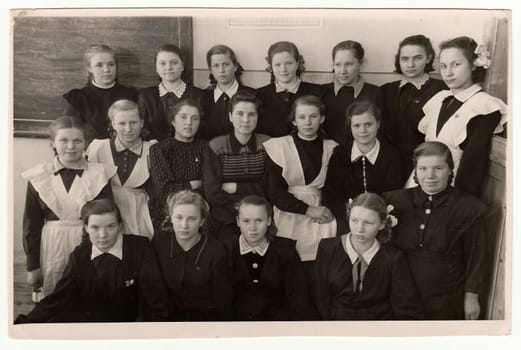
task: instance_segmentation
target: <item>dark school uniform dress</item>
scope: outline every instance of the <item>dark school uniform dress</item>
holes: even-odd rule
[[[152,244],[159,262],[161,273],[166,283],[168,295],[173,307],[170,312],[170,321],[219,321],[232,320],[232,310],[233,292],[231,278],[226,249],[222,243],[214,238],[205,234],[201,235],[201,240],[186,252],[178,244],[174,233],[162,231],[155,233]]]
[[[460,190],[450,187],[435,195],[429,196],[418,187],[384,193],[385,201],[395,207],[391,213],[399,220],[397,226],[393,227],[392,241],[394,245],[403,251],[421,296],[427,319],[446,320],[464,319],[464,296],[466,292],[479,294],[483,292],[484,267],[486,255],[484,218],[486,207],[479,199]]]
[[[144,237],[124,234],[122,238],[122,254],[121,259],[109,253],[102,254],[91,259],[92,245],[89,241],[84,242],[71,253],[68,264],[63,275],[52,294],[43,299],[27,316],[19,316],[16,323],[78,322],[123,322],[148,321],[165,321],[167,317],[167,301],[164,284],[161,278],[155,257],[148,240]]]
[[[338,234],[343,234],[347,232],[346,204],[349,199],[353,199],[358,195],[365,192],[372,192],[380,195],[384,192],[402,188],[403,184],[402,168],[399,155],[393,147],[383,142],[378,142],[374,148],[364,156],[357,148],[353,149],[353,142],[336,146],[330,159],[323,192],[324,203],[333,213],[337,220]]]
[[[443,81],[426,76],[426,80],[420,85],[415,85],[403,79],[387,83],[381,86],[381,91],[383,92],[385,103],[382,113],[382,117],[383,121],[381,127],[385,140],[397,148],[400,154],[401,161],[403,165],[402,175],[404,176],[403,181],[405,183],[406,178],[411,172],[413,168],[412,158],[414,149],[425,140],[425,135],[418,131],[418,124],[424,114],[422,109],[426,102],[440,91],[448,88]]]
[[[253,248],[239,241],[245,239],[241,236],[225,241],[231,262],[234,294],[234,319],[242,321],[281,321],[306,319],[306,310],[309,302],[308,293],[303,270],[295,246],[295,242],[287,238],[275,237],[263,250],[257,247]]]
[[[257,132],[266,134],[272,137],[278,137],[288,135],[293,128],[289,117],[293,104],[297,97],[304,95],[314,95],[320,97],[324,94],[321,86],[316,84],[301,81],[295,93],[287,91],[277,92],[276,84],[272,83],[258,89],[257,97],[261,100],[263,107],[263,112],[260,116],[257,128]]]
[[[454,162],[454,171],[455,175],[454,186],[478,197],[481,196],[482,185],[488,170],[489,153],[493,134],[502,132],[506,119],[507,107],[500,99],[483,92],[480,85],[475,84],[454,96],[450,90],[441,91],[428,101],[424,107],[425,116],[419,121],[418,130],[425,134],[425,141],[438,141],[444,143],[450,149]]]
[[[168,196],[182,190],[193,190],[189,182],[193,180],[202,180],[203,176],[202,169],[202,163],[204,150],[208,147],[207,142],[200,140],[195,140],[191,142],[182,142],[172,137],[170,137],[152,146],[150,150],[150,173],[153,190],[151,194],[152,200],[151,208],[154,227],[158,230],[168,215],[167,200]],[[203,190],[202,187],[194,191],[202,194]]]
[[[112,87],[107,89],[98,87],[89,82],[85,87],[78,89],[73,89],[62,96],[67,102],[67,106],[64,112],[65,115],[78,117],[93,128],[95,133],[95,138],[102,139],[110,138],[109,129],[110,123],[107,112],[110,106],[116,101],[122,99],[132,100],[137,103],[138,93],[135,88],[121,85],[117,83]]]
[[[405,259],[400,251],[388,244],[375,243],[379,248],[373,246],[369,249],[378,249],[371,259],[363,276],[360,274],[353,279],[353,266],[357,264],[357,260],[353,262],[346,246],[352,244],[348,241],[350,235],[345,235],[324,239],[320,243],[316,263],[316,304],[323,320],[406,320],[423,319],[423,310],[419,296]],[[357,254],[351,246],[352,254]],[[362,256],[367,259],[366,252]]]
[[[323,85],[324,93],[322,100],[326,108],[326,117],[323,126],[328,138],[332,139],[341,144],[352,140],[351,132],[346,125],[346,108],[355,102],[364,101],[374,103],[378,108],[382,109],[384,100],[382,92],[378,86],[364,82],[361,78],[352,86],[343,86],[336,93],[335,84],[331,83]]]
[[[223,91],[216,101],[215,98],[215,94],[216,86],[212,85],[203,91],[201,98],[201,106],[203,118],[199,134],[200,137],[206,140],[210,140],[218,136],[225,135],[233,131],[233,126],[230,120],[229,116],[231,104],[231,98],[235,95]],[[241,85],[237,83],[237,91],[246,91],[256,95],[256,90],[247,86]]]
[[[224,237],[233,232],[236,225],[236,215],[235,204],[247,195],[255,195],[264,196],[265,192],[264,180],[266,153],[262,144],[270,138],[266,135],[254,133],[246,145],[240,144],[233,132],[227,135],[220,136],[211,140],[203,156],[203,172],[204,194],[211,207],[214,233]],[[232,194],[226,192],[221,188],[222,184],[229,182],[237,183],[237,191]]]
[[[169,115],[175,105],[182,100],[189,99],[199,103],[202,94],[202,90],[192,85],[184,84],[179,89],[174,92],[166,90],[161,83],[158,85],[147,87],[139,90],[138,103],[141,116],[144,120],[144,129],[147,134],[144,138],[148,140],[153,139],[160,141],[170,136],[174,136],[175,131],[169,120]]]

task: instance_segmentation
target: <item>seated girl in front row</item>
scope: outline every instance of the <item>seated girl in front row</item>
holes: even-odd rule
[[[385,202],[381,197],[373,193],[362,193],[349,204],[349,222],[350,232],[336,237],[322,240],[319,245],[316,263],[316,303],[322,320],[390,320],[423,319],[423,313],[421,301],[407,264],[401,251],[386,243],[390,237],[391,219],[388,214]]]
[[[19,315],[15,323],[94,322],[111,322],[160,321],[166,319],[167,301],[163,282],[152,250],[146,238],[133,235],[123,234],[121,216],[118,208],[111,199],[100,199],[88,202],[81,208],[81,215],[85,229],[89,236],[89,240],[83,242],[71,253],[65,272],[53,292],[39,303],[35,307],[27,316]]]

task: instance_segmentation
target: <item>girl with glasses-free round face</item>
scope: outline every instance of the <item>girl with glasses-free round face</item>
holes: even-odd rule
[[[295,114],[293,124],[296,126],[299,137],[306,140],[311,140],[315,139],[318,135],[321,124],[325,121],[325,116],[320,114],[320,110],[317,106],[308,104],[299,104],[295,107]]]
[[[99,52],[93,54],[90,59],[87,69],[95,83],[100,86],[108,88],[112,86],[115,82],[117,74],[117,70],[115,58],[111,53],[107,52]]]
[[[140,117],[138,109],[134,109],[130,110],[122,110],[115,113],[112,119],[112,126],[116,133],[118,138],[125,147],[130,147],[137,143],[140,139],[144,121]]]
[[[350,117],[350,126],[351,132],[353,136],[354,141],[356,142],[360,149],[364,149],[371,150],[376,141],[377,134],[380,124],[377,120],[375,116],[368,110],[363,113],[358,115],[354,115]]]
[[[349,226],[352,237],[352,243],[356,246],[360,245],[368,248],[373,244],[379,231],[385,227],[385,223],[381,219],[379,213],[372,209],[361,206],[355,206],[350,209],[349,216]]]
[[[172,121],[172,125],[174,126],[175,130],[175,139],[182,142],[192,142],[197,134],[200,124],[200,115],[199,110],[196,106],[190,105],[183,105],[175,115]]]
[[[84,132],[80,129],[72,127],[73,128],[64,128],[56,130],[55,136],[51,143],[52,147],[54,148],[60,162],[67,167],[73,167],[82,160],[86,145],[86,142]]]
[[[417,45],[405,45],[400,48],[399,53],[399,63],[402,73],[405,78],[413,80],[421,77],[425,74],[426,66],[428,63],[432,62],[433,58],[432,56],[427,54],[426,50],[423,46]]]
[[[251,102],[242,101],[237,103],[233,106],[233,110],[230,113],[230,120],[233,125],[235,135],[239,138],[249,138],[253,133],[257,125],[258,117],[257,107],[256,107],[255,103]]]
[[[175,234],[176,239],[181,246],[187,246],[189,247],[195,245],[199,240],[201,235],[200,230],[204,223],[204,221],[201,215],[201,210],[196,204],[178,204],[173,207],[171,214],[171,220]]]
[[[210,68],[211,72],[219,87],[224,90],[232,85],[235,80],[235,74],[238,68],[229,55],[225,54],[213,54],[210,59]]]
[[[360,71],[363,61],[356,57],[355,52],[352,50],[341,49],[341,50],[336,51],[333,61],[334,80],[340,85],[351,85],[357,81],[359,77]]]
[[[85,225],[85,229],[89,236],[91,243],[103,252],[108,252],[115,244],[120,234],[121,225],[119,221],[116,213],[104,213],[102,214],[93,214],[89,216],[87,225]]]
[[[449,182],[452,172],[444,156],[438,155],[422,155],[417,158],[416,163],[415,174],[419,185],[426,194],[433,195],[442,191],[450,185]]]
[[[267,242],[266,234],[271,223],[271,218],[263,205],[244,204],[239,207],[237,219],[237,225],[240,229],[241,233],[251,247]]]
[[[448,47],[450,48],[443,49],[440,54],[440,72],[443,80],[452,91],[455,94],[464,90],[473,85],[472,73],[475,68],[470,61],[469,62],[462,49],[454,47]]]
[[[296,82],[297,78],[297,71],[299,63],[291,53],[286,51],[282,51],[274,54],[271,61],[271,67],[276,81],[282,84],[286,85],[290,85]]]
[[[163,82],[169,84],[173,84],[177,83],[181,80],[181,76],[184,70],[184,65],[182,60],[180,56],[173,52],[167,51],[159,51],[156,57],[156,72],[160,77]]]

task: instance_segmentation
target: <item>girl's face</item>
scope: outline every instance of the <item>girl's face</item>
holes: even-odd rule
[[[298,62],[290,52],[280,52],[273,55],[271,65],[276,81],[283,84],[289,84],[294,82],[297,78]]]
[[[140,138],[140,134],[143,126],[143,121],[140,117],[139,112],[136,108],[136,110],[126,110],[118,112],[113,116],[112,125],[113,129],[115,130],[120,141],[125,145],[132,145],[137,142]]]
[[[181,79],[181,75],[184,70],[184,65],[182,61],[179,56],[175,53],[167,51],[161,51],[157,54],[156,61],[156,70],[157,74],[161,77],[162,81],[173,83],[177,82]]]
[[[177,241],[180,242],[187,242],[194,241],[200,234],[200,229],[204,223],[204,221],[201,216],[201,211],[199,207],[193,204],[179,204],[174,207],[171,214],[171,220]]]
[[[257,125],[258,117],[256,106],[253,102],[240,102],[234,105],[233,111],[230,114],[230,120],[232,123],[234,128],[234,132],[242,135],[247,136],[251,135],[254,131]]]
[[[376,119],[373,114],[367,111],[362,114],[358,115],[352,115],[350,124],[351,132],[356,143],[360,145],[368,146],[373,144],[377,136],[378,129],[380,124]]]
[[[440,56],[440,71],[442,78],[449,88],[455,93],[462,91],[473,85],[472,76],[472,72],[475,68],[467,59],[462,50],[458,48],[448,48],[441,51]]]
[[[418,182],[420,186],[425,193],[433,195],[442,191],[449,186],[449,178],[452,172],[446,161],[445,157],[437,155],[430,155],[428,156],[422,156],[418,157],[415,171]]]
[[[198,130],[200,123],[200,114],[198,108],[191,106],[184,105],[175,116],[172,122],[175,129],[175,138],[180,141],[185,142],[192,142]]]
[[[85,225],[85,229],[89,236],[90,240],[97,248],[103,252],[108,252],[115,244],[120,234],[121,225],[118,221],[117,214],[110,212],[109,213],[97,214],[93,214],[89,216],[87,225]]]
[[[305,139],[314,139],[318,134],[321,124],[325,121],[325,116],[321,115],[318,107],[311,105],[307,105],[299,104],[295,110],[295,119],[293,123],[297,128],[299,136]]]
[[[333,63],[334,76],[337,83],[341,85],[351,85],[358,80],[360,70],[362,63],[359,59],[355,57],[353,50],[340,50],[336,52]]]
[[[240,229],[241,233],[250,246],[255,246],[265,241],[268,228],[271,224],[271,220],[265,207],[251,204],[246,204],[240,206],[237,218],[237,225]]]
[[[83,153],[85,149],[86,143],[85,137],[83,132],[79,129],[75,128],[64,128],[57,130],[54,140],[51,143],[52,147],[55,148],[59,159],[64,165],[68,165],[79,161],[83,157]]]
[[[356,206],[350,209],[349,222],[350,231],[354,240],[360,243],[371,244],[375,239],[379,231],[385,227],[385,223],[381,220],[379,214],[374,210],[360,206]]]
[[[426,64],[430,63],[432,59],[432,56],[428,56],[424,47],[416,45],[405,45],[401,47],[399,57],[399,62],[402,73],[405,77],[410,79],[417,78],[421,77],[424,73]]]
[[[109,87],[115,82],[117,73],[116,63],[114,58],[112,54],[105,52],[99,52],[101,53],[96,53],[91,57],[90,62],[88,68],[89,73],[92,74],[92,79],[99,85],[103,87]]]
[[[215,54],[211,56],[211,62],[210,69],[212,74],[219,85],[227,86],[232,84],[235,79],[235,74],[238,68],[233,62],[229,56],[225,54]]]

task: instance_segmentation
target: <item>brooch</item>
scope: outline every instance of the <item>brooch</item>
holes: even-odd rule
[[[130,280],[125,281],[125,286],[128,287],[129,287],[134,284],[135,280],[134,282],[134,279],[130,279]]]

